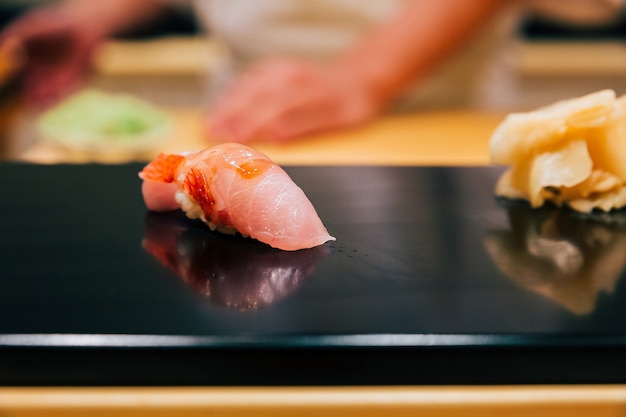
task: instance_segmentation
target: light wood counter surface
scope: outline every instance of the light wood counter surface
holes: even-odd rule
[[[383,416],[412,416],[433,417],[456,416],[484,417],[491,416],[524,417],[574,417],[583,416],[606,417],[626,415],[626,388],[611,386],[553,386],[541,387],[519,386],[515,387],[317,387],[303,388],[286,387],[264,388],[195,388],[191,387],[137,388],[0,388],[0,414],[7,417],[58,416],[68,417],[93,415],[102,416],[225,416],[229,417],[242,416],[343,416],[360,417]]]
[[[488,144],[490,134],[504,116],[496,114],[461,111],[448,111],[385,116],[366,125],[327,134],[314,136],[284,144],[251,143],[250,145],[262,151],[279,164],[304,165],[343,165],[347,164],[400,165],[485,165],[489,163]],[[113,163],[150,159],[159,152],[178,152],[201,149],[216,143],[203,134],[202,124],[204,119],[201,111],[196,109],[169,109],[174,129],[160,146],[142,154],[116,153],[105,152],[87,154],[66,149],[41,140],[19,154],[19,159],[39,163],[57,163],[61,162],[78,163],[96,162]]]

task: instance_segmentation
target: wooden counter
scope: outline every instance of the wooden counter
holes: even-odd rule
[[[256,416],[349,416],[353,417],[388,416],[400,417],[417,415],[425,417],[463,416],[480,417],[490,416],[529,417],[592,416],[597,417],[620,416],[626,414],[626,388],[613,386],[549,386],[539,387],[520,386],[516,387],[359,387],[299,388],[287,387],[265,388],[8,388],[0,388],[0,415],[8,417],[30,417],[34,416],[65,417],[94,415],[123,417],[128,416]]]
[[[488,145],[490,134],[504,116],[497,114],[449,111],[387,116],[366,125],[328,134],[319,135],[283,144],[253,143],[249,144],[265,153],[278,163],[283,164],[310,165],[357,164],[392,165],[484,165],[489,164]],[[114,153],[107,152],[87,154],[70,150],[42,141],[37,142],[19,155],[19,159],[39,163],[52,163],[121,162],[150,159],[159,152],[177,152],[200,149],[215,144],[202,133],[202,111],[195,109],[170,109],[170,113],[174,128],[168,137],[159,147],[142,154]]]

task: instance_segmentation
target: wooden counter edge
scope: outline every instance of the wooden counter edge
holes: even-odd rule
[[[489,413],[511,416],[608,415],[622,415],[626,409],[626,385],[585,385],[551,386],[482,386],[478,387],[460,386],[430,387],[135,387],[131,388],[65,387],[0,387],[0,416],[30,416],[35,415],[58,416],[83,415],[90,412],[97,412],[99,416],[106,415],[126,416],[133,415],[170,415],[185,416],[206,415],[207,410],[226,416],[251,415],[259,416],[272,415],[276,416],[326,414],[360,416],[385,415],[392,411],[394,416],[413,415],[418,410],[422,416],[470,415],[483,416]]]

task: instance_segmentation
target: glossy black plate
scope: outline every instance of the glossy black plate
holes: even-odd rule
[[[283,252],[249,239],[214,233],[179,213],[150,213],[142,206],[137,165],[42,166],[4,163],[0,169],[0,384],[20,385],[251,385],[619,383],[626,382],[626,287],[623,278],[626,265],[626,214],[584,216],[553,208],[531,210],[522,203],[497,201],[492,192],[500,168],[389,167],[286,167],[294,180],[306,191],[335,241],[309,251]]]

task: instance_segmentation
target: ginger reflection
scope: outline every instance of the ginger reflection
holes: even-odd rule
[[[581,315],[591,313],[595,308],[600,291],[611,293],[626,267],[626,213],[598,214],[584,215],[567,210],[551,207],[534,210],[524,204],[516,202],[505,202],[511,229],[487,232],[484,243],[495,264],[506,275],[522,286],[530,289],[552,300],[573,313]]]
[[[320,260],[330,253],[330,248],[324,245],[313,248],[291,252],[275,249],[255,240],[218,234],[210,231],[205,226],[187,219],[183,214],[178,212],[160,213],[148,212],[145,218],[144,238],[142,244],[145,250],[152,255],[198,292],[204,295],[217,304],[240,310],[248,310],[263,307],[277,302],[296,290],[315,269]]]

